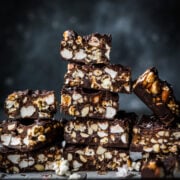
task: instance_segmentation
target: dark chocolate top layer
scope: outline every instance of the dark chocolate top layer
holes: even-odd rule
[[[93,33],[88,35],[82,36],[83,42],[85,42],[85,43],[89,41],[90,40],[92,36],[94,36],[100,39],[102,39],[107,43],[109,44],[107,45],[111,45],[112,37],[110,34],[105,34]],[[78,33],[72,30],[66,30],[66,34],[67,32],[66,37],[68,39],[77,39],[78,35],[79,37]]]

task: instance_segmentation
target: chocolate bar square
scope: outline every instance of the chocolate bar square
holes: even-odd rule
[[[16,149],[23,152],[31,151],[44,147],[44,146],[53,142],[57,141],[57,137],[59,141],[59,142],[63,140],[63,126],[62,122],[56,120],[48,119],[39,119],[33,120],[20,119],[16,120],[7,120],[0,123],[0,143],[4,146],[8,147],[9,148]]]
[[[111,120],[102,119],[102,120],[86,118],[77,118],[72,120],[68,120],[65,124],[64,129],[64,138],[66,142],[66,143],[80,145],[78,144],[95,145],[100,145],[104,147],[112,147],[127,148],[129,147],[130,137],[132,126],[132,125],[136,120],[136,114],[134,113],[127,113],[123,111],[119,111],[121,112],[118,112],[114,119],[110,121]]]
[[[82,65],[73,63],[69,63],[67,68],[67,72],[65,75],[65,80],[64,84],[71,87],[76,86],[86,88],[90,88],[100,90],[105,90],[113,92],[130,93],[131,93],[131,71],[129,67],[126,67],[119,64],[115,65],[104,65],[99,66],[91,65],[92,66],[86,65]]]
[[[135,124],[133,128],[133,136],[132,141],[130,147],[130,151],[135,152],[139,152],[160,153],[167,153],[171,152],[174,153],[178,153],[178,152],[180,148],[180,127],[179,120],[175,121],[171,126],[167,127],[163,124],[161,122],[157,117],[153,116],[144,115],[140,120],[140,121]]]
[[[70,165],[70,168],[74,171],[86,171],[84,170],[93,171],[100,171],[115,170],[119,167],[121,167],[124,165],[130,166],[130,163],[129,154],[127,150],[123,150],[116,148],[105,148],[101,146],[90,146],[80,147],[74,146],[70,146],[65,148],[64,153],[64,158],[68,160]]]
[[[78,117],[87,117],[105,119],[113,119],[115,116],[119,108],[119,103],[118,105],[119,98],[118,94],[106,91],[102,91],[86,89],[78,87],[73,87],[69,88],[67,87],[63,87],[61,93],[61,111],[65,113],[66,114]]]
[[[52,118],[56,112],[56,100],[54,91],[38,90],[35,91],[31,90],[26,90],[24,91],[20,91],[14,92],[7,97],[5,101],[5,111],[9,118],[15,119],[26,118],[31,118],[35,119],[40,118]]]
[[[63,39],[61,42],[60,53],[63,59],[67,60],[68,61],[79,63],[90,64],[108,64],[110,60],[111,40],[111,35],[102,35],[98,33],[91,34],[86,36],[81,36],[79,35],[75,32],[71,30],[68,30],[63,33]]]
[[[8,173],[13,173],[32,172],[38,172],[54,170],[54,163],[61,160],[63,152],[62,149],[63,148],[59,145],[53,145],[42,148],[36,151],[28,152],[22,152],[17,150],[5,148],[6,147],[0,147],[0,161],[1,159],[0,167],[0,171]]]

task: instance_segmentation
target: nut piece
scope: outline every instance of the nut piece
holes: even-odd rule
[[[81,116],[84,117],[88,115],[89,111],[89,106],[85,106],[81,111]]]
[[[111,159],[112,158],[112,154],[109,152],[105,152],[105,154],[104,154],[106,159]]]
[[[117,75],[117,72],[113,70],[106,67],[104,70],[104,71],[110,75],[113,80]]]
[[[107,144],[108,142],[108,137],[103,137],[105,138],[100,139],[100,143],[103,144]]]
[[[33,106],[29,106],[27,107],[23,107],[20,109],[20,113],[22,118],[29,117],[31,117],[36,111],[35,107]]]
[[[68,161],[72,161],[73,157],[71,153],[68,153],[67,155],[67,159]]]
[[[158,143],[163,143],[163,139],[158,139]]]
[[[128,142],[128,137],[127,133],[123,133],[121,136],[121,141],[125,144],[129,143]]]
[[[75,115],[76,110],[75,106],[71,105],[73,106],[70,106],[68,111],[70,115]]]
[[[44,99],[44,101],[48,104],[46,105],[51,105],[55,103],[55,98],[54,94],[49,94],[51,95],[47,95]]]
[[[11,124],[9,125],[8,126],[8,130],[10,131],[14,129],[16,125],[17,124]]]
[[[75,160],[73,162],[73,169],[75,170],[79,170],[79,168],[84,164],[77,162],[79,161]]]
[[[11,168],[13,173],[19,173],[20,171],[18,167],[14,166],[12,167]]]
[[[24,168],[28,167],[29,166],[28,163],[28,159],[24,159],[20,161],[19,166],[21,169]]]
[[[107,121],[105,122],[98,123],[98,125],[102,130],[106,130],[108,127],[108,122]]]
[[[30,166],[34,165],[35,161],[36,160],[32,157],[29,157],[28,160],[28,165]]]
[[[110,137],[112,141],[115,141],[115,136],[111,134]]]
[[[159,81],[155,81],[152,85],[150,90],[152,94],[156,95],[157,94],[158,94],[160,90],[160,86]]]
[[[62,94],[61,97],[61,104],[62,106],[66,106],[66,107],[70,106],[71,102],[71,96],[67,94]]]
[[[105,54],[106,58],[109,59],[110,57],[110,48],[106,43],[106,48],[107,50]]]
[[[98,125],[97,124],[93,124],[90,126],[93,130],[94,131],[96,132],[98,128]]]
[[[2,144],[6,146],[8,146],[10,143],[12,136],[11,134],[3,134],[0,136]]]
[[[83,78],[85,74],[84,73],[84,72],[78,69],[76,70],[72,73],[72,77],[76,79]]]
[[[76,101],[82,98],[82,95],[78,93],[74,93],[72,96],[73,100]]]
[[[90,136],[88,134],[84,133],[81,132],[80,135],[84,138],[88,138]]]
[[[93,134],[93,130],[90,126],[88,129],[88,134],[91,135]]]
[[[167,102],[167,101],[169,98],[170,93],[169,89],[164,89],[162,92],[161,97],[163,102]]]
[[[98,155],[104,154],[104,153],[108,150],[102,147],[103,146],[98,146],[96,153]]]
[[[40,135],[41,133],[42,135],[44,131],[44,127],[42,126],[35,125],[32,129],[32,131],[28,131],[28,135],[33,135],[31,136],[36,137]]]
[[[124,129],[118,124],[114,125],[116,126],[111,126],[110,128],[110,132],[113,133],[123,133],[124,131]]]
[[[153,151],[157,153],[159,153],[160,149],[160,148],[159,144],[155,144],[154,146],[153,144]]]
[[[61,49],[61,53],[60,51],[62,57],[66,59],[70,59],[74,56],[73,55],[72,51],[69,50],[65,48],[62,50]]]
[[[18,154],[11,154],[7,156],[7,159],[11,161],[12,163],[17,164],[19,163],[20,159],[20,155]]]
[[[80,155],[79,157],[82,162],[86,163],[87,161],[87,160],[84,156]]]
[[[21,145],[21,138],[19,137],[12,137],[11,140],[11,145],[15,146],[20,145]]]
[[[85,58],[86,58],[87,55],[83,49],[79,49],[79,51],[74,54],[76,55],[72,58],[77,60],[81,60]]]
[[[86,130],[86,126],[82,123],[74,123],[74,128],[77,132],[78,131],[84,132]],[[72,126],[72,128],[73,128],[73,127]]]
[[[46,141],[46,136],[44,135],[39,135],[38,137],[38,141],[42,142]]]
[[[143,149],[145,152],[152,152],[153,150],[153,148],[151,147],[144,146]]]
[[[71,136],[72,138],[76,138],[76,132],[74,131],[72,131]]]
[[[149,73],[146,77],[146,82],[149,83],[153,83],[155,79],[155,77],[154,72],[149,72]]]
[[[160,136],[164,136],[165,135],[165,131],[159,131],[157,134]]]
[[[37,164],[34,166],[37,171],[44,171],[45,167],[44,169],[44,165],[40,164]]]
[[[45,162],[47,159],[47,157],[43,154],[39,154],[38,157],[38,162]]]
[[[109,119],[113,118],[116,114],[116,109],[112,107],[106,107],[106,110],[105,117]]]
[[[81,150],[77,150],[75,153],[79,154],[84,155],[84,152]]]
[[[102,82],[101,86],[105,89],[110,89],[112,85],[112,83],[109,77],[106,78],[101,80]]]
[[[99,95],[95,95],[97,96],[94,96],[92,102],[95,104],[99,103],[100,98]]]
[[[150,141],[152,143],[157,143],[157,139],[156,141],[153,137]]]
[[[140,133],[140,129],[138,128],[133,128],[133,133],[136,134]]]
[[[103,131],[99,131],[98,130],[97,135],[102,138],[103,137],[105,137],[109,135],[105,132]]]
[[[176,138],[174,139],[179,139],[180,137],[180,132],[174,132],[172,135]]]
[[[88,156],[94,156],[95,153],[93,149],[86,148],[85,151],[85,155]]]
[[[101,76],[102,75],[102,71],[99,69],[97,69],[93,71],[93,74],[96,76]]]

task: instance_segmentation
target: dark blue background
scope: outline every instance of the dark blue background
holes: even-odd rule
[[[149,67],[156,66],[159,71],[160,77],[172,84],[177,98],[180,99],[180,23],[179,19],[180,15],[180,1],[152,0],[128,0],[124,1],[110,0],[91,0],[87,1],[83,0],[59,0],[47,1],[43,0],[23,1],[17,1],[3,0],[0,6],[0,67],[0,118],[4,119],[3,107],[4,101],[7,95],[15,90],[34,89],[42,89],[55,90],[57,95],[58,99],[63,82],[63,77],[66,70],[66,63],[60,58],[59,51],[59,43],[62,37],[62,33],[67,29],[72,29],[83,35],[95,32],[112,34],[113,41],[111,55],[111,62],[130,66],[132,69],[132,75],[133,79],[143,72]],[[122,94],[120,97],[120,105],[122,109],[138,112],[150,112],[146,106],[134,95],[126,95]]]

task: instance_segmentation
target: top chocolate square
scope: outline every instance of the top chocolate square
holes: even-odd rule
[[[103,35],[96,33],[85,36],[81,36],[79,35],[75,32],[71,30],[68,30],[63,33],[63,39],[61,42],[60,53],[63,59],[73,62],[87,64],[109,64],[110,59],[111,41],[112,40],[111,35],[109,35],[103,34]]]

